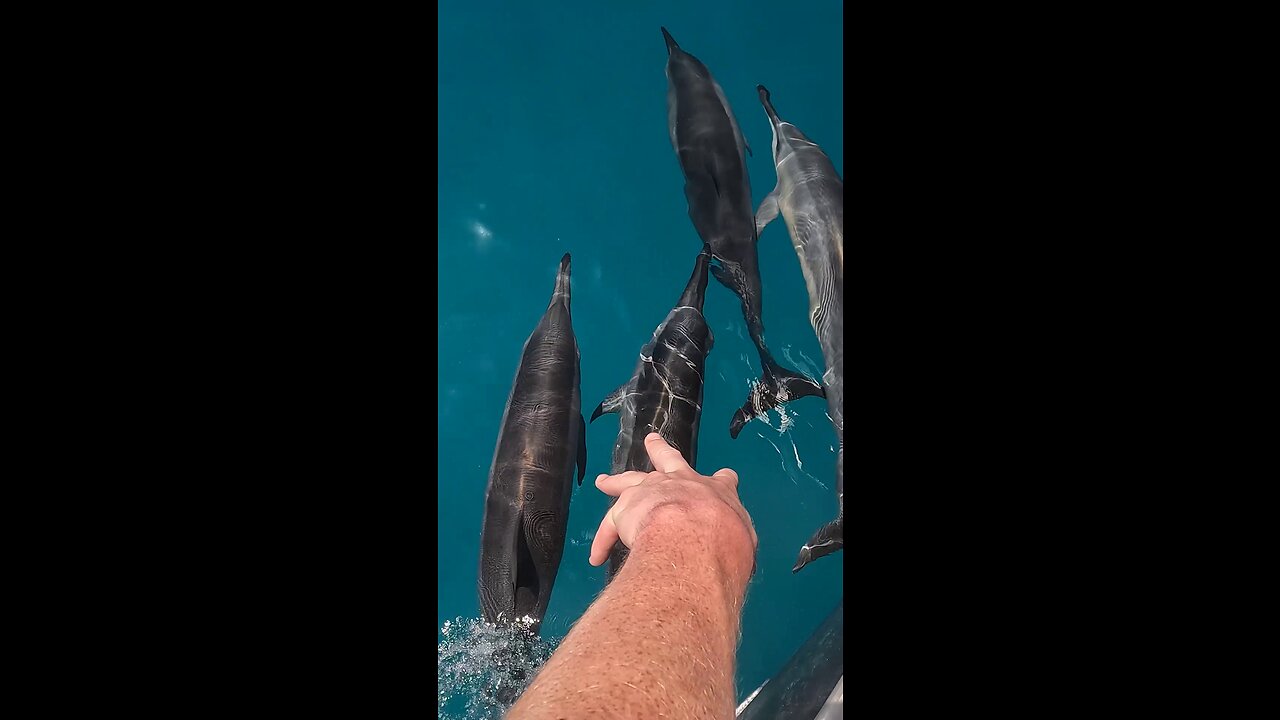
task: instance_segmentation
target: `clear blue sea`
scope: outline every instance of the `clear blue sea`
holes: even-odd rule
[[[843,7],[835,0],[794,4],[749,1],[628,3],[582,2],[531,3],[445,0],[439,8],[439,203],[438,608],[441,678],[450,680],[454,695],[440,707],[442,717],[467,717],[460,677],[483,675],[484,653],[458,648],[458,621],[480,616],[476,589],[478,547],[487,474],[521,348],[547,305],[561,254],[573,253],[573,326],[581,349],[583,415],[632,373],[639,350],[678,298],[701,245],[687,214],[682,175],[667,132],[664,24],[683,48],[701,59],[721,83],[754,156],[748,159],[754,201],[758,203],[776,184],[769,125],[754,88],[766,84],[779,113],[823,147],[843,176]],[[798,550],[814,530],[834,516],[835,435],[820,398],[802,398],[766,423],[756,419],[733,441],[728,423],[761,370],[734,294],[712,280],[704,309],[716,336],[707,371],[697,468],[708,474],[725,465],[740,472],[740,493],[759,533],[758,571],[748,592],[737,670],[739,700],[775,672],[837,603],[842,592],[844,552],[791,572]],[[590,480],[608,470],[618,416],[608,414],[588,426],[588,478],[572,497],[567,544],[542,636],[561,638],[604,586],[604,569],[587,565],[590,540],[608,504]],[[800,267],[781,218],[759,238],[766,338],[778,359],[817,378],[822,374],[822,354],[807,317],[808,301]]]

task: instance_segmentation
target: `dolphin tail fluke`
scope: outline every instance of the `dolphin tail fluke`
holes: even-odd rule
[[[812,561],[833,553],[843,548],[843,516],[823,526],[805,543],[800,552],[796,563],[792,570],[794,574]]]
[[[812,396],[825,397],[825,393],[820,384],[804,375],[783,367],[770,359],[766,359],[765,373],[750,391],[747,399],[741,408],[737,410],[731,422],[730,431],[731,437],[736,439],[741,430],[752,418],[765,415],[768,411],[801,397]]]

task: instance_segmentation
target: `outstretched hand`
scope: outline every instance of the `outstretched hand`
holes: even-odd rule
[[[618,498],[602,521],[591,546],[590,565],[599,566],[608,559],[609,552],[619,538],[627,547],[634,547],[636,540],[653,519],[654,511],[660,508],[676,508],[702,522],[740,527],[750,536],[752,557],[758,542],[751,520],[737,493],[738,475],[734,470],[726,468],[717,471],[710,476],[700,475],[690,467],[678,450],[672,447],[657,433],[649,433],[644,442],[655,470],[649,473],[630,471],[615,475],[601,475],[596,478],[596,486],[608,495]]]

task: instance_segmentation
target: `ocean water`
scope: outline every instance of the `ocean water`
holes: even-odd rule
[[[573,255],[573,319],[580,350],[584,415],[632,373],[639,350],[679,297],[701,245],[688,215],[681,172],[667,132],[664,24],[684,48],[706,63],[726,94],[753,154],[747,161],[757,205],[776,183],[769,125],[754,88],[766,84],[781,115],[822,146],[843,176],[843,7],[834,0],[796,4],[750,2],[540,3],[446,0],[439,4],[439,214],[438,541],[439,565],[438,630],[440,677],[450,688],[439,709],[444,717],[484,716],[468,703],[493,670],[493,638],[476,625],[478,547],[488,470],[521,348],[547,305],[561,254]],[[831,611],[842,594],[844,552],[813,562],[797,575],[790,571],[802,542],[837,512],[834,492],[835,438],[822,398],[803,398],[729,439],[728,423],[761,370],[735,295],[712,279],[704,310],[716,337],[706,376],[697,468],[707,474],[727,465],[740,473],[740,493],[759,534],[758,571],[748,591],[736,673],[740,700],[777,670]],[[536,657],[544,657],[603,588],[604,570],[587,564],[589,544],[608,503],[590,480],[608,469],[618,416],[606,415],[588,426],[588,478],[572,497],[567,544]],[[781,218],[764,230],[759,243],[767,341],[778,359],[817,378],[823,373],[822,355],[807,316],[808,299],[800,267]]]

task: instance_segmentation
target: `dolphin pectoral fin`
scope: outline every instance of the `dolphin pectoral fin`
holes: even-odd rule
[[[608,394],[604,400],[599,404],[593,413],[591,420],[592,422],[603,414],[617,412],[621,409],[622,403],[626,396],[634,386],[635,382],[634,378],[625,383]]]
[[[779,394],[779,405],[801,397],[814,396],[825,398],[826,394],[821,385],[816,381],[799,373],[775,364],[766,371],[766,377],[772,375],[772,380],[774,385],[783,389]]]
[[[586,429],[586,421],[580,413],[580,432],[578,440],[577,465],[578,469],[578,487],[582,485],[585,472],[587,456]]]
[[[778,192],[776,188],[768,194],[761,203],[755,215],[755,223],[758,236],[768,224],[779,215]]]
[[[843,517],[823,525],[805,544],[800,551],[796,564],[793,568],[793,573],[797,572],[812,561],[833,553],[843,548]]]
[[[736,439],[742,429],[752,418],[766,415],[769,411],[801,397],[812,396],[825,397],[825,391],[816,381],[779,365],[773,363],[767,367],[764,375],[752,388],[742,407],[735,412],[730,424],[730,437]]]

